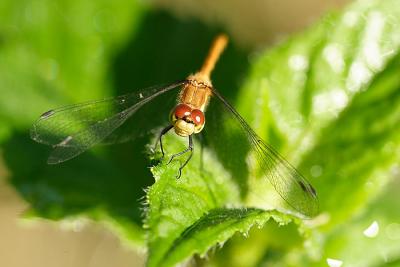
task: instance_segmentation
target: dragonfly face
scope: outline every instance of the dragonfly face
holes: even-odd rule
[[[205,119],[204,114],[201,110],[197,109],[192,109],[189,105],[185,104],[179,104],[174,109],[171,114],[171,122],[174,127],[175,132],[180,136],[185,137],[198,133],[204,128],[205,123]]]

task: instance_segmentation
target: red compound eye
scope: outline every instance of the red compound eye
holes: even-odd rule
[[[195,109],[196,110],[192,110],[191,114],[191,118],[196,125],[203,125],[205,120],[204,114],[201,110]]]
[[[181,119],[185,117],[190,115],[191,113],[191,108],[188,106],[184,104],[178,104],[180,105],[176,106],[174,113],[177,118]]]

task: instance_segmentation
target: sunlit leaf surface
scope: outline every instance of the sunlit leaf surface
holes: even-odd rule
[[[150,171],[145,152],[154,139],[144,136],[130,143],[91,150],[68,162],[55,166],[45,165],[49,150],[29,139],[29,127],[45,111],[63,105],[123,94],[154,85],[179,80],[198,69],[213,37],[218,31],[197,21],[177,19],[167,13],[153,10],[135,1],[15,1],[0,1],[0,134],[1,154],[9,175],[9,181],[31,206],[31,215],[57,220],[82,216],[111,224],[121,238],[148,249],[148,266],[171,266],[190,259],[194,254],[209,257],[212,266],[326,266],[328,258],[342,261],[344,266],[397,266],[400,259],[398,182],[393,177],[399,178],[400,72],[400,5],[398,0],[362,0],[352,3],[343,10],[326,16],[317,24],[270,49],[256,53],[249,64],[247,53],[237,49],[234,42],[226,50],[213,75],[214,85],[238,110],[254,130],[280,152],[315,186],[319,199],[319,215],[311,220],[303,220],[288,214],[283,201],[268,182],[257,178],[258,170],[250,165],[245,169],[237,167],[253,157],[235,136],[228,141],[205,147],[201,166],[200,143],[196,141],[194,158],[184,170],[182,179],[176,180],[178,160],[166,165],[167,158]],[[170,134],[165,141],[168,155],[178,152],[187,144]],[[206,127],[217,123],[220,134],[231,128],[218,114],[208,113]],[[364,233],[375,221],[378,226],[371,235]],[[149,120],[144,129],[164,126]],[[154,109],[151,114],[169,117],[160,109]],[[249,238],[238,238],[234,232],[249,233]],[[207,253],[217,246],[215,253]]]

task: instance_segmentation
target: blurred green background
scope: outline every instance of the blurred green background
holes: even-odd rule
[[[328,258],[343,261],[343,266],[400,266],[400,202],[397,193],[400,188],[398,163],[399,158],[400,82],[400,4],[399,0],[377,1],[288,1],[179,1],[48,1],[0,1],[0,146],[0,262],[5,266],[144,266],[145,233],[142,228],[143,214],[141,199],[146,193],[142,190],[154,183],[147,158],[142,152],[149,139],[141,138],[128,144],[96,148],[71,161],[55,166],[45,165],[49,149],[30,140],[28,130],[39,115],[50,108],[134,91],[141,88],[181,79],[198,69],[214,36],[221,31],[227,32],[233,39],[213,75],[213,83],[240,111],[259,134],[275,146],[309,178],[319,192],[321,215],[302,226],[313,230],[305,236],[295,223],[280,227],[269,221],[263,229],[252,229],[248,239],[238,235],[214,253],[210,263],[197,259],[196,263],[217,266],[328,266]],[[371,235],[363,233],[371,225],[378,225],[379,230]],[[37,217],[62,221],[53,224]],[[256,103],[246,100],[255,98],[262,99]],[[20,216],[26,224],[20,227]],[[247,203],[256,203],[250,196]]]

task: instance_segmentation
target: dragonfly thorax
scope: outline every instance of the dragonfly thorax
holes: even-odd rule
[[[172,110],[170,118],[175,131],[179,136],[186,137],[199,132],[204,128],[205,120],[204,114],[201,110],[197,109],[193,109],[189,106],[185,104],[179,104]]]
[[[209,102],[210,97],[212,94],[212,86],[211,82],[209,78],[200,73],[195,73],[197,74],[191,75],[187,78],[187,83],[183,87],[180,94],[178,99],[179,103],[185,104],[189,106],[194,109],[198,109],[204,112]]]

